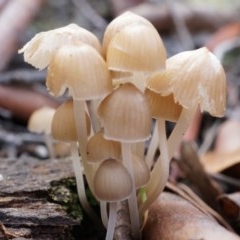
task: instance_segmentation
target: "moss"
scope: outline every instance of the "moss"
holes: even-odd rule
[[[56,203],[60,204],[68,214],[69,216],[73,217],[73,218],[81,221],[83,218],[83,213],[79,202],[77,193],[76,188],[76,183],[74,178],[66,178],[68,179],[63,179],[60,181],[53,181],[51,184],[52,187],[50,193],[49,192],[50,201]]]

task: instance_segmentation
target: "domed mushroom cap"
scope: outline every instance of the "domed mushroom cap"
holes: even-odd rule
[[[148,20],[141,16],[129,11],[128,11],[126,12],[125,12],[114,19],[109,23],[104,33],[102,48],[103,55],[106,56],[108,46],[110,42],[115,35],[117,33],[127,26],[134,24],[141,24],[149,26],[154,28],[154,27]]]
[[[29,119],[28,124],[28,130],[32,132],[39,133],[51,134],[51,123],[53,118],[54,112],[55,114],[55,109],[50,107],[41,107],[33,112]]]
[[[180,53],[172,57],[167,60],[167,70],[172,71],[168,87],[161,93],[166,95],[173,93],[175,101],[179,102],[184,108],[191,108],[199,104],[202,111],[208,111],[212,116],[220,117],[224,115],[226,106],[226,78],[223,67],[217,58],[205,47],[199,49]]]
[[[118,71],[137,72],[146,72],[146,73],[159,70],[165,68],[166,56],[166,51],[162,41],[158,32],[152,27],[146,25],[140,24],[132,24],[132,25],[125,27],[114,36],[108,46],[107,53],[107,63],[110,70]]]
[[[87,146],[88,160],[90,163],[99,162],[110,158],[119,160],[121,157],[121,147],[120,143],[115,141],[109,140],[104,138],[103,133],[102,131],[99,131],[89,139]]]
[[[150,137],[151,123],[151,116],[150,107],[146,98],[142,92],[136,88],[133,84],[129,83],[125,83],[116,89],[107,96],[103,100],[100,104],[98,110],[98,114],[104,128],[104,137],[112,140],[126,142],[137,142],[144,141]]]
[[[57,140],[67,142],[75,142],[78,140],[77,137],[76,123],[75,122],[73,107],[73,101],[70,99],[64,103],[57,108],[52,120],[51,131],[52,137]],[[86,113],[87,131],[89,135],[90,132],[90,121],[88,116]]]
[[[133,155],[132,159],[133,161],[133,166],[134,180],[136,189],[137,189],[147,184],[150,178],[150,169],[149,169],[147,164],[144,159],[139,158],[137,155]]]
[[[101,45],[99,41],[96,36],[86,29],[82,28],[77,25],[73,23],[63,27],[48,31],[39,33],[34,36],[23,48],[19,50],[19,53],[24,53],[24,60],[32,65],[37,68],[42,69],[46,67],[50,62],[53,53],[58,49],[66,44],[75,44],[81,42],[88,44],[95,48],[99,52],[101,53]]]
[[[104,96],[109,93],[112,89],[112,85],[109,72],[107,66],[105,62],[101,56],[95,49],[90,46],[86,44],[79,44],[77,45],[66,45],[60,48],[53,56],[48,69],[47,79],[46,84],[49,90],[53,95],[58,96],[62,94],[68,88],[70,92],[74,99],[87,100],[99,98]]]
[[[94,191],[96,198],[103,201],[112,202],[121,201],[127,199],[130,195],[132,191],[133,186],[132,185],[132,180],[126,168],[119,162],[113,159],[108,159],[110,160],[105,160],[100,166],[97,171],[94,178]]]

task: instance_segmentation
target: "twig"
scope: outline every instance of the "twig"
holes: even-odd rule
[[[7,240],[10,238],[17,238],[18,236],[9,232],[1,221],[0,222],[0,232],[2,232],[4,239]]]
[[[91,24],[99,30],[100,30],[103,32],[107,25],[107,23],[92,7],[89,3],[88,1],[84,0],[72,0],[72,1],[79,10],[84,17],[86,17]]]
[[[4,84],[13,82],[28,83],[44,83],[45,81],[46,75],[46,71],[40,71],[32,69],[18,69],[16,70],[6,71],[0,74],[0,83],[4,83]]]
[[[177,10],[177,8],[173,0],[165,0],[165,2],[167,5],[169,9],[169,11],[171,15],[178,34],[180,38],[184,50],[190,50],[194,49],[194,45],[193,40],[189,31],[186,25],[184,18],[179,13]]]

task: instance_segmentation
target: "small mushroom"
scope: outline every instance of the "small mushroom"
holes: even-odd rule
[[[99,106],[98,111],[99,117],[104,129],[104,138],[121,142],[121,147],[123,164],[127,168],[134,184],[134,179],[132,157],[132,150],[131,148],[133,143],[143,142],[150,137],[151,119],[150,107],[146,98],[140,90],[131,83],[125,83],[116,89],[103,99]],[[136,195],[135,186],[129,199],[128,198],[133,236],[137,239],[140,238],[140,223]]]
[[[28,123],[28,130],[39,134],[44,134],[44,140],[49,152],[49,154],[52,159],[55,158],[55,154],[53,144],[53,142],[50,135],[51,133],[51,124],[53,116],[55,112],[55,109],[50,107],[44,106],[46,107],[42,107],[34,111],[30,117]]]
[[[98,169],[95,175],[94,180],[94,190],[96,198],[101,202],[109,202],[109,218],[108,222],[106,240],[111,240],[113,239],[116,220],[117,212],[117,203],[124,200],[129,198],[132,192],[133,186],[131,177],[128,172],[126,168],[119,162],[113,159],[108,159],[103,162]]]
[[[83,173],[78,151],[78,146],[77,142],[78,140],[75,120],[74,115],[73,104],[73,100],[69,99],[57,108],[52,120],[51,130],[53,138],[60,141],[66,142],[70,144],[71,156],[73,164],[73,167],[76,179],[77,189],[79,200],[83,208],[86,212],[91,218],[96,220],[97,218],[96,214],[92,209],[87,199],[86,194],[84,183]],[[89,118],[87,114],[85,114],[86,125],[88,135],[90,132],[90,122]],[[89,188],[93,188],[91,184]]]

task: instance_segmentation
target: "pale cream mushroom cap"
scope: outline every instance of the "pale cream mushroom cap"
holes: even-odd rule
[[[103,39],[102,50],[104,56],[106,56],[108,46],[110,42],[115,35],[116,34],[124,28],[130,25],[135,24],[141,24],[149,26],[154,28],[154,27],[148,20],[141,16],[129,11],[127,11],[112,20],[108,25],[104,33]]]
[[[146,98],[143,93],[132,84],[130,83],[125,83],[116,89],[107,96],[103,100],[100,104],[98,109],[98,113],[101,122],[104,128],[104,137],[112,140],[126,142],[137,142],[144,141],[150,137],[151,123],[151,116],[150,107]]]
[[[65,142],[78,142],[76,126],[74,115],[73,106],[73,100],[69,99],[57,108],[54,115],[52,120],[51,131],[52,137],[57,140]],[[90,121],[88,116],[86,113],[87,132],[90,133]]]
[[[55,109],[50,107],[44,106],[46,107],[42,107],[34,111],[30,117],[28,123],[28,130],[32,132],[39,133],[51,134],[51,123],[53,118],[54,112],[55,114]]]
[[[95,175],[94,180],[94,192],[97,199],[102,201],[113,202],[120,201],[124,200],[128,198],[132,192],[132,190],[133,186],[131,177],[126,169],[121,162],[119,162],[113,159],[108,159],[103,162],[99,167]]]
[[[199,104],[201,110],[209,112],[212,116],[221,117],[224,115],[226,106],[226,78],[224,70],[220,62],[206,47],[195,50],[182,52],[168,59],[166,68],[172,72],[168,86],[162,93],[164,95],[168,95],[173,92],[174,100],[185,108],[189,109]]]
[[[62,47],[57,51],[55,53],[49,65],[46,83],[48,89],[54,96],[58,96],[63,94],[66,89],[69,89],[70,93],[74,99],[81,100],[88,100],[95,99],[103,97],[109,93],[112,89],[112,84],[109,71],[105,62],[99,53],[95,49],[90,46],[86,44],[80,44],[76,45],[66,45]]]
[[[88,44],[95,48],[99,52],[101,53],[101,45],[99,41],[96,36],[89,31],[73,23],[63,27],[52,30],[36,34],[23,48],[19,50],[19,53],[24,53],[24,60],[32,65],[37,68],[43,69],[49,65],[53,53],[61,47],[67,44],[75,44],[81,42]]]
[[[103,133],[102,131],[99,131],[90,138],[88,142],[87,147],[88,161],[92,163],[98,162],[111,158],[119,160],[121,157],[121,147],[120,143],[115,141],[109,140],[104,138]]]
[[[147,73],[159,70],[165,68],[166,56],[166,51],[160,36],[156,29],[147,25],[139,24],[133,24],[124,28],[115,35],[110,42],[108,46],[107,53],[107,63],[110,70],[118,71],[133,72],[142,72]]]

